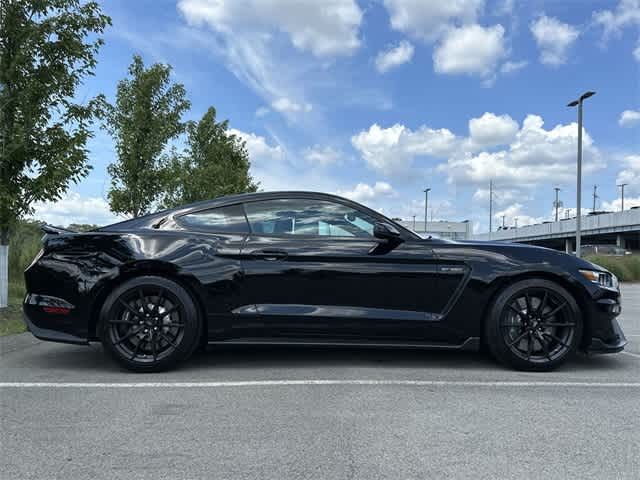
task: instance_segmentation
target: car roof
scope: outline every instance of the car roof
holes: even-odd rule
[[[296,190],[289,191],[275,191],[246,193],[222,196],[214,199],[196,202],[169,209],[164,210],[120,222],[97,229],[97,231],[126,231],[151,228],[168,218],[202,210],[251,201],[285,198],[312,198],[333,201],[349,205],[359,210],[363,210],[375,216],[387,218],[382,214],[363,205],[343,197],[332,194],[312,191]],[[386,219],[413,236],[415,235],[393,220]]]

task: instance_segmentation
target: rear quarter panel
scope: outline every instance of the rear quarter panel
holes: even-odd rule
[[[224,320],[231,310],[244,303],[245,295],[240,289],[240,278],[242,273],[238,256],[243,237],[236,235],[212,235],[167,231],[144,231],[133,233],[92,233],[72,235],[60,235],[47,239],[44,255],[25,272],[27,292],[60,297],[75,306],[74,310],[67,320],[67,332],[85,338],[94,339],[99,308],[106,297],[113,289],[131,277],[145,274],[165,276],[178,282],[191,291],[202,310],[212,317],[220,318],[220,329],[225,329]]]

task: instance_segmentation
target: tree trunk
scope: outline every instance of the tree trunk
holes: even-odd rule
[[[8,307],[8,265],[9,261],[8,254],[9,249],[8,240],[8,232],[2,231],[0,234],[0,308]]]

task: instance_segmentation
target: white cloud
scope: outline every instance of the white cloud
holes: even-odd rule
[[[373,186],[365,183],[359,183],[351,190],[346,190],[338,191],[337,194],[357,202],[369,202],[383,198],[395,197],[398,194],[388,182],[377,181]]]
[[[640,62],[640,42],[638,42],[638,44],[634,50],[633,51],[633,55],[636,61]]]
[[[300,120],[300,113],[308,110],[308,91],[324,74],[324,66],[337,57],[352,55],[360,46],[360,27],[362,20],[362,12],[355,0],[333,0],[326,2],[311,0],[179,0],[176,7],[187,25],[178,29],[181,48],[198,48],[214,56],[240,80],[264,100],[268,105],[283,98],[301,107],[300,111],[285,110],[280,112],[290,122],[297,122],[300,127],[307,129],[317,128],[322,118],[321,112]]]
[[[505,216],[505,226],[515,226],[516,222],[517,222],[518,227],[536,224],[543,222],[543,218],[530,216],[523,213],[523,205],[517,202],[504,209],[495,213],[493,218],[496,220],[502,221],[502,217]]]
[[[124,217],[119,217],[110,212],[109,204],[105,199],[98,197],[84,197],[76,192],[69,192],[59,200],[55,202],[38,202],[34,204],[34,211],[33,218],[44,221],[47,223],[59,226],[67,226],[72,223],[85,224],[94,224],[99,226],[103,226],[124,220]]]
[[[635,194],[640,195],[640,155],[627,155],[623,160],[625,168],[619,172],[616,181],[616,185],[627,184],[626,192],[632,195]]]
[[[503,64],[500,68],[500,73],[507,74],[514,73],[520,70],[528,65],[528,61],[525,60],[521,61],[508,61]]]
[[[316,144],[315,146],[308,148],[303,151],[303,156],[305,160],[311,164],[325,167],[336,163],[340,161],[341,153],[328,146],[326,147],[322,147]]]
[[[618,121],[619,125],[623,127],[630,127],[634,126],[640,122],[640,111],[626,110],[622,112]]]
[[[518,190],[505,188],[501,185],[494,185],[493,194],[493,201],[494,205],[499,207],[517,200],[521,201],[530,199],[530,197],[523,194],[523,192]],[[489,188],[479,188],[474,192],[473,201],[477,204],[481,204],[488,207],[489,203],[490,192]]]
[[[312,109],[312,105],[308,103],[303,103],[303,104],[295,102],[290,99],[285,97],[281,97],[274,101],[271,105],[273,109],[281,113],[289,113],[310,112]]]
[[[635,25],[640,25],[640,0],[621,0],[615,10],[606,10],[598,11],[593,13],[593,19],[595,23],[603,27],[603,36],[605,41],[612,35],[618,35],[624,27]]]
[[[425,126],[413,131],[402,125],[396,124],[388,128],[383,128],[374,123],[368,130],[363,131],[352,137],[351,142],[355,149],[359,151],[363,158],[372,169],[386,175],[408,175],[414,158],[424,156],[430,156],[443,157],[454,151],[456,147],[456,136],[446,129],[439,129],[435,130]]]
[[[463,184],[487,185],[491,179],[508,188],[526,189],[553,179],[554,182],[571,182],[575,177],[575,161],[577,137],[577,125],[573,123],[565,125],[558,125],[549,130],[543,128],[544,123],[541,117],[534,115],[528,115],[513,140],[506,149],[492,152],[485,151],[475,154],[468,152],[461,152],[449,158],[447,163],[437,168],[446,173],[450,183]],[[592,173],[605,165],[598,150],[593,144],[591,138],[585,130],[583,136],[584,168],[585,174]]]
[[[622,201],[620,197],[610,201],[603,201],[602,204],[601,209],[605,211],[616,212],[621,211],[622,205]],[[640,197],[627,197],[625,192],[624,206],[625,210],[635,207],[640,206]]]
[[[410,62],[414,54],[414,48],[412,44],[407,41],[402,41],[396,46],[383,51],[379,52],[375,60],[375,64],[378,72],[385,73],[405,63]]]
[[[416,222],[424,222],[425,199],[423,197],[421,200],[413,199],[409,202],[405,202],[398,205],[389,205],[388,212],[389,216],[400,218],[408,222],[412,222],[414,214],[416,218]],[[428,222],[437,221],[449,219],[456,214],[456,209],[453,203],[448,200],[444,200],[437,198],[432,198],[430,195],[428,209]]]
[[[497,3],[497,7],[494,10],[494,14],[498,16],[508,16],[512,15],[515,9],[515,0],[503,0]]]
[[[487,77],[493,74],[498,63],[506,56],[507,52],[504,43],[504,29],[500,24],[487,28],[474,24],[448,30],[440,42],[436,47],[433,54],[434,68],[437,73],[448,74],[473,74]]]
[[[256,117],[261,118],[269,114],[270,113],[270,109],[266,107],[263,106],[258,108],[255,113]]]
[[[268,164],[274,161],[282,160],[285,156],[285,151],[281,145],[270,146],[265,138],[265,137],[250,133],[245,132],[235,129],[229,129],[229,134],[238,136],[246,142],[246,147],[249,153],[251,164]]]
[[[235,0],[231,1],[213,0],[179,0],[178,7],[189,23],[197,25],[207,24],[216,31],[236,34],[244,29],[259,30],[269,34],[281,32],[287,35],[294,48],[303,51],[309,51],[317,57],[324,57],[350,55],[360,46],[359,29],[362,19],[362,12],[354,0],[332,0],[328,2],[319,2],[315,0]]]
[[[484,6],[484,0],[457,0],[435,1],[413,0],[383,0],[389,14],[392,28],[407,34],[413,37],[427,41],[434,41],[451,27],[474,22],[481,12]]]
[[[540,50],[540,59],[541,63],[549,65],[558,65],[566,63],[569,49],[579,36],[579,30],[571,25],[561,22],[556,18],[543,15],[531,23],[530,28],[533,35]]]
[[[485,112],[480,118],[472,118],[469,122],[470,139],[473,144],[481,148],[486,147],[509,144],[515,137],[519,129],[519,124],[508,115],[502,115],[498,116],[489,112]]]
[[[407,177],[416,173],[412,166],[415,160],[422,157],[447,160],[436,167],[437,171],[445,173],[450,184],[463,185],[473,185],[480,188],[486,188],[491,180],[500,185],[500,190],[512,190],[522,196],[537,185],[549,182],[551,178],[556,183],[568,183],[574,180],[578,129],[576,123],[560,124],[550,129],[545,129],[543,119],[536,115],[528,115],[518,129],[518,123],[509,116],[487,112],[480,117],[469,120],[469,137],[459,137],[447,129],[436,129],[426,126],[412,130],[399,123],[385,129],[377,124],[351,137],[352,144],[371,169],[388,176]],[[587,175],[607,166],[590,135],[583,129],[584,174]],[[502,146],[497,151],[491,147]]]

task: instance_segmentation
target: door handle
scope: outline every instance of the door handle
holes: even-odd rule
[[[255,258],[261,259],[267,261],[275,261],[285,259],[288,255],[287,251],[276,249],[267,249],[263,250],[258,250],[251,252],[251,256]]]

